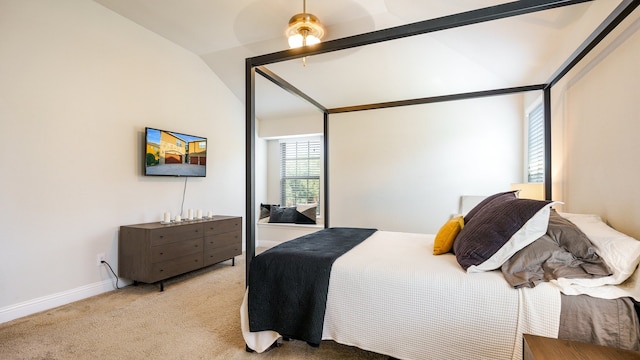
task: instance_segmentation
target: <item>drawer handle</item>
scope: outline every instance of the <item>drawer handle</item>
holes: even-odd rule
[[[163,255],[165,253],[161,252],[160,255]]]
[[[162,235],[160,235],[159,238],[161,238],[161,239],[165,237]]]

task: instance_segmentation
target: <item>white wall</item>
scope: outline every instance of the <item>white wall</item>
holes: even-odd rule
[[[330,226],[349,226],[374,227],[382,230],[429,233],[436,233],[449,216],[457,212],[460,195],[485,195],[508,190],[510,183],[522,181],[522,124],[523,118],[522,95],[505,96],[351,113],[331,115],[329,121],[329,170]]]
[[[281,158],[280,153],[279,140],[269,140],[267,143],[267,161],[269,165],[266,178],[267,180],[267,191],[263,203],[272,204],[281,204],[280,185],[280,160]]]
[[[294,116],[290,117],[276,118],[265,120],[260,120],[258,135],[261,138],[268,139],[294,137],[312,135],[319,135],[323,133],[323,128],[324,120],[322,112],[318,112],[317,115],[300,117]],[[278,88],[277,91],[284,91]]]
[[[637,183],[640,178],[640,120],[640,86],[638,82],[640,74],[640,12],[637,8],[634,13],[624,22],[574,70],[552,89],[553,103],[553,158],[554,197],[565,202],[564,211],[599,214],[615,228],[640,239],[640,188]]]
[[[2,0],[0,4],[0,152],[3,160],[0,186],[0,322],[51,306],[113,289],[112,277],[105,267],[96,265],[96,253],[106,253],[108,262],[117,270],[117,242],[119,225],[159,221],[164,210],[175,213],[180,209],[185,179],[142,177],[143,127],[149,126],[203,136],[209,138],[207,178],[188,179],[184,208],[210,209],[219,214],[244,216],[244,109],[240,102],[197,56],[93,2],[84,0]]]
[[[255,219],[259,219],[260,209],[260,203],[266,203],[268,200],[269,189],[267,188],[268,184],[268,174],[272,171],[270,168],[268,156],[269,150],[268,150],[271,146],[269,141],[259,138],[256,135],[255,158],[256,163],[255,170]],[[245,245],[243,242],[243,250]]]

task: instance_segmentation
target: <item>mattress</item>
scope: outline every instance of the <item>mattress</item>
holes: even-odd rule
[[[432,256],[434,235],[379,231],[336,260],[332,266],[322,338],[402,359],[520,359],[522,355],[522,334],[527,333],[557,338],[561,307],[561,297],[558,288],[544,282],[534,288],[513,289],[507,284],[500,272],[468,274],[458,265],[454,256],[450,254]],[[271,331],[252,333],[247,330],[246,297],[241,312],[244,338],[248,346],[259,352],[266,350],[280,335]]]

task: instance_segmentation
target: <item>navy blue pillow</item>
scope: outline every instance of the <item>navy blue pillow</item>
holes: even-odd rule
[[[473,265],[480,265],[496,253],[501,247],[507,243],[516,232],[540,210],[551,202],[527,199],[511,198],[507,196],[498,196],[476,212],[472,220],[464,226],[454,241],[453,248],[458,262],[464,270]]]
[[[295,223],[297,218],[298,213],[295,207],[289,207],[271,206],[270,212],[269,223]]]
[[[504,198],[509,199],[513,199],[517,198],[516,195],[517,190],[512,191],[504,192],[497,193],[486,198],[479,203],[467,213],[464,217],[464,224],[466,225],[475,215],[482,208],[490,203],[494,200],[498,199],[499,200]]]
[[[316,224],[315,217],[315,207],[309,209],[308,212],[313,212],[313,219],[302,213],[297,210],[297,207],[282,207],[273,205],[275,206],[271,206],[269,221],[269,223],[284,223],[307,224]]]

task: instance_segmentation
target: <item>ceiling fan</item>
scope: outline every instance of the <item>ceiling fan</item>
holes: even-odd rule
[[[314,45],[320,43],[325,33],[325,29],[316,16],[306,11],[306,0],[303,0],[303,12],[292,16],[287,27],[286,34],[290,48],[295,48],[310,45]]]
[[[288,43],[290,48],[297,48],[320,43],[325,33],[325,30],[317,17],[312,14],[306,12],[306,0],[303,0],[303,12],[294,15],[290,18],[286,32]],[[303,66],[307,66],[306,57],[302,57]]]

